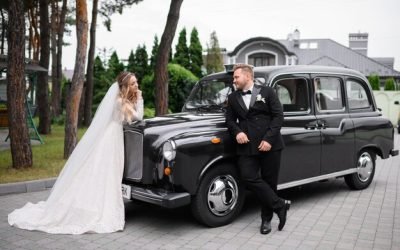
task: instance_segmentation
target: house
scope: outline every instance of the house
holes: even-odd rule
[[[234,50],[224,55],[224,63],[230,64],[237,63],[247,63],[256,66],[279,65],[315,65],[336,66],[348,68],[357,70],[367,76],[374,74],[379,75],[382,80],[392,77],[398,82],[400,81],[400,72],[393,69],[394,62],[394,58],[372,58],[367,56],[368,46],[368,33],[353,33],[349,34],[349,48],[331,39],[301,39],[299,30],[296,29],[294,32],[288,35],[287,39],[283,39],[277,40],[266,37],[256,37],[245,40],[235,47]]]

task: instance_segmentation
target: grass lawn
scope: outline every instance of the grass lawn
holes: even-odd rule
[[[0,184],[5,183],[24,181],[55,177],[58,176],[66,161],[63,159],[64,141],[64,127],[59,125],[52,125],[52,131],[50,135],[40,135],[45,143],[41,145],[32,145],[33,161],[33,166],[32,168],[17,170],[12,168],[11,149],[0,151]],[[78,139],[82,136],[86,130],[86,128],[78,130]]]

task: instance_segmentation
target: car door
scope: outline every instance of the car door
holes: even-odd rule
[[[354,164],[354,127],[353,122],[349,115],[344,92],[344,82],[342,77],[334,75],[312,75],[313,88],[314,94],[314,101],[316,109],[317,126],[321,133],[321,175],[328,174],[345,170],[353,166]]]
[[[292,182],[320,175],[320,154],[321,150],[320,139],[320,130],[316,128],[316,117],[313,112],[313,108],[310,97],[312,92],[310,78],[308,74],[294,74],[292,75],[283,75],[274,79],[273,84],[284,110],[284,123],[281,131],[285,144],[285,148],[282,152],[281,165],[279,180],[280,188]]]

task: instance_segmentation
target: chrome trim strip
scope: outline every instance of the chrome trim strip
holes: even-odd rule
[[[190,132],[186,132],[178,135],[181,135],[179,136],[194,135],[205,135],[209,134],[213,132],[221,132],[228,131],[228,128],[212,128],[214,129],[209,129],[206,131],[200,131]]]
[[[208,169],[210,167],[217,161],[223,158],[223,156],[221,155],[217,157],[212,160],[204,167],[199,176],[198,180],[202,180],[201,179],[204,174]]]
[[[357,168],[354,168],[350,169],[333,173],[319,176],[317,176],[301,180],[290,182],[282,184],[279,184],[277,189],[280,190],[289,188],[306,184],[318,181],[332,178],[342,176],[349,174],[351,174],[357,172]]]
[[[282,75],[286,75],[301,74],[305,75],[303,74],[327,75],[331,75],[348,76],[353,77],[365,81],[365,79],[361,77],[359,76],[361,75],[352,74],[348,72],[342,72],[344,73],[336,72],[327,72],[323,71],[319,72],[311,71],[293,71],[291,72],[282,72],[272,76],[270,79],[270,81],[266,83],[267,85],[271,86],[275,79],[276,78]]]

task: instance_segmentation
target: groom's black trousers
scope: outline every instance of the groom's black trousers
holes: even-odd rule
[[[248,189],[254,193],[261,203],[262,208],[261,211],[261,216],[263,220],[271,221],[274,211],[284,206],[284,201],[276,195],[282,149],[281,150],[273,151],[264,152],[258,155],[239,155],[238,164],[241,177]]]

